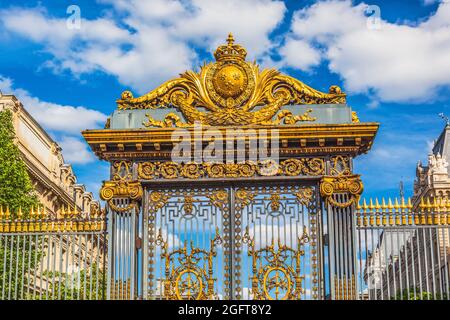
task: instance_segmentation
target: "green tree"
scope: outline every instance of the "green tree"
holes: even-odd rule
[[[21,157],[19,149],[15,142],[15,135],[13,123],[13,116],[11,110],[5,110],[0,112],[0,206],[9,207],[14,214],[21,207],[24,213],[28,212],[31,208],[38,206],[38,200],[34,190],[24,162]]]
[[[32,207],[37,207],[39,203],[25,165],[17,145],[15,143],[15,135],[13,123],[13,116],[11,110],[5,110],[0,112],[0,205],[4,210],[7,206],[10,209],[12,218],[16,218],[19,208],[22,209],[25,218]],[[34,269],[36,262],[40,260],[41,255],[38,249],[40,242],[35,240],[31,236],[19,235],[15,235],[6,233],[0,236],[0,297],[4,299],[13,299],[21,296],[28,281],[24,273]]]
[[[100,300],[105,299],[106,287],[105,274],[99,266],[94,262],[88,269],[84,269],[77,272],[69,274],[61,272],[55,272],[47,271],[43,273],[43,275],[49,283],[48,290],[41,295],[38,299],[47,300]],[[32,299],[31,295],[29,298]]]
[[[436,300],[447,300],[448,298],[446,293],[441,294],[437,293],[434,295],[430,292],[422,291],[421,292],[419,287],[415,288],[410,286],[409,291],[406,287],[401,293],[399,289],[394,299],[392,296],[391,300],[435,300],[435,296],[436,296]]]

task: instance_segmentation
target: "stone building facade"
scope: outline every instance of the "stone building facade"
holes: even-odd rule
[[[59,216],[62,209],[66,210],[69,207],[73,210],[76,205],[78,212],[88,212],[99,209],[99,202],[93,199],[93,193],[87,191],[85,185],[77,183],[77,178],[74,173],[71,165],[64,162],[62,150],[59,146],[27,111],[19,100],[14,95],[5,95],[0,92],[0,111],[7,109],[13,111],[13,119],[15,131],[17,139],[17,144],[25,162],[31,179],[34,186],[40,202],[45,207],[48,212]]]
[[[368,254],[364,274],[365,281],[371,291],[367,297],[375,297],[379,299],[394,298],[402,294],[404,299],[405,293],[409,290],[410,298],[414,295],[414,286],[417,291],[429,293],[433,292],[437,299],[444,298],[449,290],[450,235],[449,228],[436,226],[423,225],[419,227],[413,227],[385,229],[375,237],[376,247]],[[446,146],[450,144],[450,128],[448,124],[435,142],[432,151],[428,156],[427,163],[418,162],[416,169],[416,177],[414,183],[414,193],[411,200],[413,212],[422,212],[420,206],[450,202],[450,171],[448,159],[450,159],[450,149]]]

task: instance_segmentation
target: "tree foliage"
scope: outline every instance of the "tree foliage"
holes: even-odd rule
[[[5,110],[0,112],[0,206],[4,207],[8,206],[14,214],[20,206],[25,214],[30,208],[38,206],[38,199],[34,192],[34,189],[27,171],[25,163],[21,157],[19,149],[15,142],[15,133],[13,123],[13,116],[11,110]]]
[[[9,208],[13,217],[17,214],[18,209],[21,208],[25,216],[31,208],[38,206],[38,199],[34,192],[34,189],[25,164],[21,157],[19,148],[15,143],[15,133],[13,123],[13,113],[9,110],[0,111],[0,206]],[[0,241],[0,294],[5,298],[17,298],[21,296],[27,284],[27,277],[22,276],[24,272],[34,269],[40,259],[41,254],[38,248],[39,243],[23,236],[19,236],[3,235]]]
[[[398,291],[395,298],[391,298],[391,300],[448,300],[446,292],[442,294],[438,293],[434,294],[430,292],[425,291],[421,291],[419,287],[415,288],[413,287],[408,288],[404,288],[402,292]]]

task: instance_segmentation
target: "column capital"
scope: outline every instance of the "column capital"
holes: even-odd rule
[[[353,204],[357,204],[359,198],[363,191],[363,184],[361,180],[360,175],[347,175],[345,176],[325,176],[321,179],[320,186],[320,191],[321,195],[327,203],[335,207],[342,208],[348,208]],[[341,202],[335,199],[334,195],[339,194],[348,194],[349,197],[347,201]]]

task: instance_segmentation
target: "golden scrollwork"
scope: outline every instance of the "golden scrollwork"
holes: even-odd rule
[[[192,215],[194,208],[194,198],[190,195],[185,195],[184,200],[183,209],[186,215]]]
[[[148,199],[149,205],[148,203],[149,208],[149,212],[154,213],[158,212],[157,211],[165,206],[170,197],[166,194],[162,192],[158,191],[152,191],[149,195]]]
[[[360,120],[356,112],[354,110],[351,115],[352,115],[352,122],[355,123],[359,123],[360,121]]]
[[[161,257],[164,261],[165,265],[165,269],[164,290],[163,295],[166,300],[200,300],[215,299],[216,295],[214,288],[215,279],[213,277],[213,260],[216,255],[215,246],[222,244],[222,240],[216,228],[216,235],[210,242],[210,249],[206,250],[194,247],[191,241],[189,251],[187,247],[187,242],[184,242],[184,246],[168,253],[169,247],[168,241],[165,241],[160,230],[155,243],[162,248]]]
[[[132,178],[132,162],[123,160],[122,161],[118,161],[114,162],[112,166],[113,172],[113,180],[131,180]]]
[[[210,199],[212,205],[213,205],[216,207],[224,209],[226,208],[229,200],[229,193],[224,190],[219,190],[217,191],[212,193],[206,196]]]
[[[294,159],[289,159],[281,162],[281,169],[285,174],[289,176],[310,175],[314,176],[323,174],[325,169],[325,164],[323,159],[315,158],[306,158],[296,159],[292,158]]]
[[[281,195],[277,192],[275,192],[271,194],[270,199],[270,204],[271,210],[275,212],[275,211],[279,211],[281,203],[280,205]]]
[[[212,126],[243,125],[274,125],[282,122],[292,125],[300,121],[315,121],[314,117],[310,116],[310,109],[303,115],[297,116],[286,110],[281,110],[284,105],[307,104],[323,104],[346,103],[346,96],[338,86],[332,86],[328,93],[317,91],[298,80],[283,74],[273,69],[267,69],[260,71],[258,65],[245,60],[247,53],[245,49],[234,42],[231,34],[226,44],[218,47],[215,53],[216,62],[204,65],[199,72],[187,71],[179,78],[168,81],[156,89],[139,98],[134,98],[131,92],[125,91],[117,102],[119,109],[138,109],[175,108],[179,110],[185,119],[184,123],[176,113],[170,113],[161,121],[153,119],[150,113],[146,115],[148,120],[143,125],[150,127],[182,127],[191,126],[196,122]]]
[[[323,159],[317,158],[302,158],[298,159],[288,159],[283,161],[279,164],[274,161],[249,161],[238,163],[196,163],[192,162],[180,164],[175,162],[142,162],[138,164],[138,177],[145,180],[162,179],[170,179],[185,178],[189,179],[208,178],[250,178],[258,175],[263,176],[295,176],[306,175],[317,176],[325,174],[325,163]]]
[[[340,208],[348,208],[353,204],[357,205],[359,198],[363,191],[363,185],[359,175],[352,175],[350,176],[327,176],[322,178],[320,185],[320,192],[322,197],[331,205]],[[348,200],[341,202],[335,199],[336,194],[348,194]]]
[[[312,187],[301,187],[298,192],[295,193],[297,199],[299,203],[300,203],[307,206],[310,205],[312,200],[314,196],[314,191]]]
[[[238,211],[243,209],[243,208],[251,203],[254,199],[255,195],[252,191],[244,189],[238,189],[235,194],[235,202],[236,208]]]
[[[330,161],[331,163],[330,173],[334,176],[351,175],[350,163],[351,159],[347,156],[343,156],[339,155],[337,156],[331,157]]]
[[[109,205],[114,211],[119,212],[125,212],[131,210],[137,206],[137,202],[142,199],[143,191],[141,184],[137,181],[132,181],[119,180],[115,181],[105,181],[100,191],[100,196],[102,200],[107,201]],[[119,206],[114,203],[114,199],[118,198],[125,198],[130,200],[130,202],[127,206],[123,207]]]
[[[243,243],[248,245],[248,256],[252,257],[252,275],[251,279],[252,285],[252,294],[254,300],[299,300],[304,292],[302,285],[304,278],[301,274],[301,257],[305,254],[303,247],[310,240],[305,226],[302,234],[297,240],[297,248],[294,249],[282,244],[279,240],[276,248],[274,239],[270,245],[257,250],[255,247],[255,241],[249,234],[248,226],[243,237]]]

